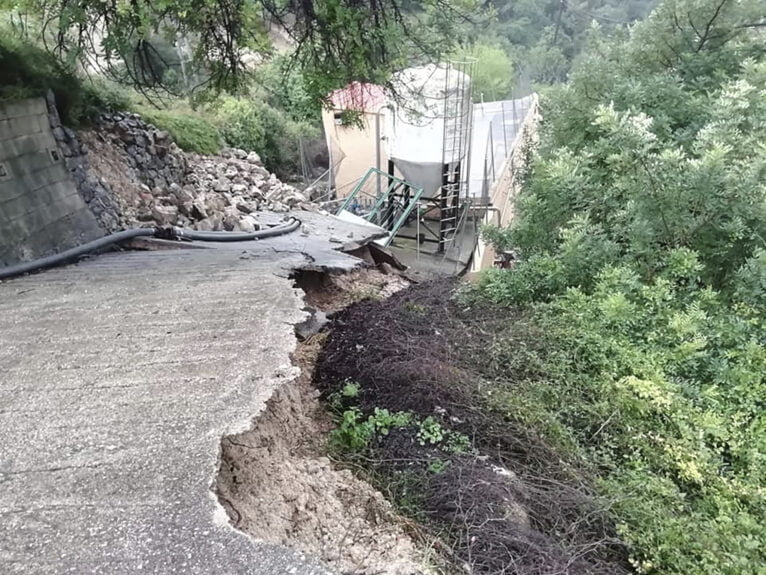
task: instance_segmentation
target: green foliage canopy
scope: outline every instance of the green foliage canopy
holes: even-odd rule
[[[304,70],[310,92],[319,98],[353,80],[379,82],[387,81],[391,72],[414,54],[427,59],[449,50],[457,41],[455,29],[468,19],[475,5],[474,0],[423,0],[416,3],[388,0],[367,3],[354,0],[312,0],[299,2],[223,0],[140,0],[105,2],[98,0],[0,0],[0,8],[31,16],[42,21],[40,37],[51,50],[63,59],[76,59],[89,68],[96,66],[111,70],[121,66],[137,84],[163,85],[167,68],[158,36],[173,44],[182,39],[193,40],[195,66],[205,71],[206,85],[215,90],[236,90],[244,86],[249,68],[245,60],[269,55],[272,50],[270,33],[286,34],[294,48],[292,62]]]
[[[647,22],[613,41],[594,36],[591,51],[574,71],[571,83],[550,92],[544,100],[544,125],[539,151],[531,166],[528,183],[518,202],[516,224],[495,237],[499,243],[521,251],[527,259],[554,258],[566,276],[560,285],[588,286],[600,266],[609,261],[629,262],[647,279],[657,274],[667,250],[682,248],[694,250],[700,258],[702,279],[715,288],[730,290],[738,270],[766,238],[766,156],[764,152],[766,68],[761,34],[746,25],[757,20],[747,3],[729,3],[713,18],[717,4],[708,2],[708,12],[703,12],[702,0],[694,4],[700,21],[673,32],[673,15],[664,4]],[[729,40],[712,45],[688,35],[690,29],[706,29],[705,14],[709,19],[709,35]],[[653,51],[647,48],[646,37],[660,38],[665,35]]]
[[[495,22],[487,29],[505,48],[514,62],[518,63],[520,80],[524,89],[530,84],[552,84],[564,81],[571,67],[586,44],[593,22],[598,23],[606,34],[646,17],[657,2],[651,0],[488,0],[495,15]]]
[[[474,98],[477,102],[482,99],[488,101],[504,100],[510,96],[513,82],[513,64],[505,51],[498,46],[481,43],[477,43],[459,52],[454,56],[458,60],[475,57],[476,61],[472,77]]]

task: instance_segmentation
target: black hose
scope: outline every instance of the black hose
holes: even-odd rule
[[[60,253],[34,260],[6,267],[0,268],[0,280],[59,265],[109,245],[134,238],[152,236],[156,234],[155,228],[137,228],[123,231],[103,237]]]
[[[0,269],[0,280],[60,265],[104,247],[138,237],[156,237],[168,239],[183,239],[216,242],[229,242],[248,241],[277,236],[289,233],[295,230],[301,225],[301,220],[291,216],[290,222],[250,233],[244,232],[205,232],[195,231],[178,228],[169,229],[155,228],[142,228],[126,230],[109,235],[54,255],[6,267]]]
[[[200,241],[223,242],[230,242],[249,241],[282,235],[294,231],[301,225],[301,221],[292,216],[289,222],[270,228],[253,232],[228,232],[198,231],[179,228],[174,228],[174,236],[178,239],[186,239]]]

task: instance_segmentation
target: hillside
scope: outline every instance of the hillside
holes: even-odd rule
[[[284,5],[202,2],[195,13],[179,0],[158,7],[179,11],[177,21],[149,2],[115,12],[113,6],[87,0],[79,9],[59,0],[53,4],[89,24],[108,19],[116,65],[92,82],[81,73],[90,47],[74,50],[65,18],[56,21],[58,56],[26,39],[0,40],[0,99],[47,98],[62,117],[50,125],[80,195],[104,231],[159,225],[201,230],[252,231],[291,210],[314,222],[277,246],[230,247],[225,258],[188,254],[228,276],[226,309],[236,320],[202,342],[194,340],[194,305],[180,302],[191,344],[172,343],[203,366],[205,352],[227,345],[217,358],[223,371],[237,365],[237,391],[220,398],[204,373],[217,407],[251,402],[249,383],[275,380],[251,424],[204,437],[218,449],[213,481],[195,483],[195,493],[215,494],[218,527],[228,524],[272,550],[287,547],[348,575],[763,575],[766,571],[766,9],[762,0],[534,0],[322,1]],[[539,95],[540,126],[502,164],[511,220],[506,228],[488,224],[499,208],[468,197],[462,213],[473,214],[478,236],[495,250],[497,267],[460,277],[418,282],[389,252],[355,243],[362,228],[367,243],[381,230],[362,226],[340,236],[310,195],[285,182],[299,173],[308,181],[304,140],[321,139],[318,117],[330,91],[352,81],[388,84],[393,70],[449,58],[477,57],[473,99],[502,99],[535,89]],[[187,270],[190,292],[206,304],[210,326],[216,319],[215,277]],[[266,34],[269,22],[281,27],[294,51],[275,55]],[[278,342],[249,326],[269,319],[269,305],[279,312]],[[51,375],[38,332],[27,329],[24,337],[38,345],[36,370]],[[363,122],[352,112],[335,116],[336,126],[362,133]],[[132,364],[114,321],[108,326],[126,370]],[[425,211],[417,204],[413,218],[418,262]],[[442,153],[440,193],[462,162],[447,162]],[[168,303],[155,341],[172,334],[172,306]],[[287,361],[291,361],[262,373],[254,368],[261,355]],[[184,366],[169,368],[162,381],[183,382]],[[180,29],[195,50],[177,59]],[[45,322],[45,301],[32,293],[37,321]],[[263,274],[264,303],[246,270]],[[25,352],[9,343],[5,359],[10,367]],[[440,225],[449,207],[443,194],[434,203]],[[311,254],[312,235],[321,237],[322,263]],[[152,475],[152,481],[173,483],[175,469]],[[40,15],[35,2],[10,8]],[[99,284],[99,301],[109,302],[109,289]],[[98,383],[100,363],[85,365]],[[184,571],[174,559],[162,572]],[[154,326],[147,303],[140,319]],[[197,92],[187,80],[194,76],[205,86]],[[269,563],[242,566],[268,573]],[[161,267],[164,254],[143,257]],[[162,269],[143,272],[163,279]]]

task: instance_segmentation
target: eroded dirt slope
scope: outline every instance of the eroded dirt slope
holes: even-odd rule
[[[354,477],[351,471],[339,469],[325,456],[327,435],[334,425],[318,399],[319,394],[311,383],[314,364],[326,334],[319,333],[299,344],[293,359],[302,372],[295,382],[282,386],[269,401],[266,410],[259,417],[250,431],[223,439],[220,472],[217,483],[218,494],[235,527],[260,540],[287,545],[317,556],[339,573],[391,575],[413,575],[429,572],[426,560],[411,536],[414,527],[395,514],[390,503],[368,484]],[[337,276],[316,273],[305,275],[300,283],[305,290],[307,304],[332,312],[362,297],[383,297],[405,286],[406,282],[397,276],[387,276],[368,269]]]

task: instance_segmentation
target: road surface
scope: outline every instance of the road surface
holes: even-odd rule
[[[317,561],[281,547],[255,542],[232,528],[212,489],[217,471],[221,437],[246,430],[277,386],[296,375],[288,357],[295,344],[293,325],[304,318],[302,297],[287,276],[296,267],[351,269],[360,261],[335,251],[339,238],[360,240],[370,234],[357,227],[307,213],[304,231],[268,240],[203,249],[119,253],[96,257],[82,263],[0,283],[0,574],[126,573],[300,575],[327,573]]]

